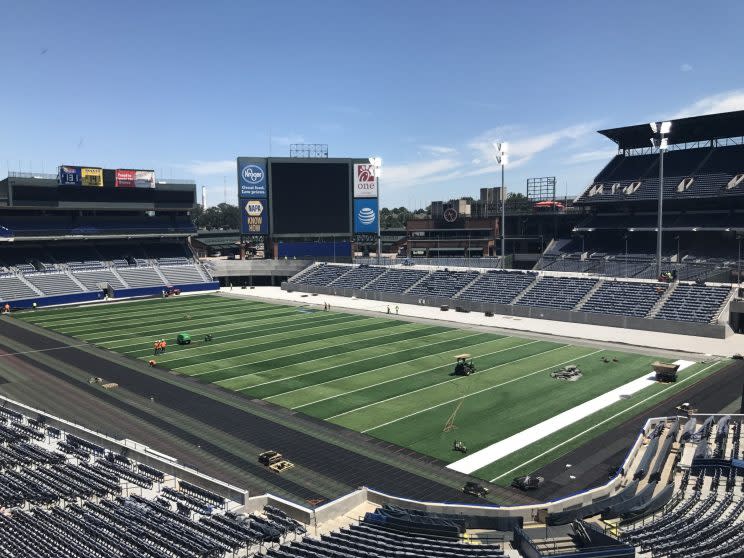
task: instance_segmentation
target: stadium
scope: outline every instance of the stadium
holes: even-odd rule
[[[194,225],[198,193],[194,181],[158,178],[154,170],[61,164],[56,174],[11,172],[0,184],[0,305],[0,397],[0,548],[5,556],[336,556],[742,557],[744,498],[744,374],[740,272],[744,183],[744,110],[627,127],[600,131],[618,150],[576,199],[558,201],[555,191],[528,182],[526,201],[517,207],[487,192],[480,202],[440,202],[425,219],[410,222],[385,252],[380,217],[381,161],[377,158],[330,158],[318,150],[291,157],[240,157],[235,164],[242,224],[234,255],[199,257],[196,246],[210,237]]]

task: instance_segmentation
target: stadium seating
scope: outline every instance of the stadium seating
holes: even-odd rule
[[[404,293],[414,285],[428,275],[428,271],[423,270],[391,268],[385,273],[380,276],[365,287],[365,290],[392,293]]]
[[[252,555],[262,546],[283,541],[288,535],[305,534],[305,528],[278,509],[267,506],[263,514],[239,515],[226,509],[226,500],[220,495],[191,482],[170,477],[158,469],[105,449],[97,444],[45,424],[43,420],[33,419],[3,406],[0,411],[0,528],[0,556],[31,558],[73,558],[146,557],[217,558]]]
[[[48,273],[39,273],[25,274],[26,279],[38,289],[46,295],[53,295],[82,292],[83,290],[73,279],[64,272],[50,272]]]
[[[72,271],[74,277],[84,285],[88,290],[93,291],[101,289],[101,284],[106,283],[114,289],[121,289],[125,287],[113,271],[106,269],[92,269],[88,270],[82,269]]]
[[[396,558],[400,556],[435,558],[462,558],[473,557],[488,558],[505,556],[501,546],[497,544],[464,544],[459,539],[460,529],[454,521],[443,519],[420,512],[403,512],[410,519],[404,522],[392,521],[390,516],[385,515],[385,509],[378,509],[374,514],[368,513],[361,522],[317,538],[306,536],[300,541],[269,550],[267,556],[279,558],[292,557],[354,557],[371,556],[385,558]]]
[[[479,301],[503,304],[510,304],[517,295],[531,284],[535,280],[537,275],[533,273],[524,273],[504,271],[491,271],[480,276],[476,282],[469,286],[460,293],[457,298],[467,300],[481,302]]]
[[[432,273],[412,287],[407,294],[451,298],[466,286],[481,275],[475,271],[451,271],[446,270],[438,270]]]
[[[0,298],[5,301],[19,299],[32,298],[38,296],[37,292],[30,287],[19,278],[15,276],[4,276],[0,278]]]
[[[706,323],[714,321],[717,317],[723,304],[727,301],[731,293],[731,288],[722,286],[714,286],[690,284],[679,284],[658,312],[655,317],[660,319]]]
[[[162,266],[161,264],[160,271],[165,277],[169,284],[174,285],[190,284],[195,283],[200,283],[205,281],[198,268],[192,264],[170,265]]]
[[[165,285],[165,284],[160,277],[154,267],[148,267],[131,266],[124,268],[118,268],[117,271],[127,284],[132,288],[153,286],[156,285]]]
[[[597,283],[596,279],[569,277],[544,276],[534,283],[533,287],[524,294],[516,303],[520,305],[571,310]]]
[[[336,279],[351,269],[348,267],[326,264],[321,264],[319,265],[302,276],[302,281],[304,284],[313,285],[326,286]]]
[[[346,273],[340,276],[331,283],[334,287],[351,288],[362,288],[373,280],[385,273],[386,268],[382,267],[374,267],[366,265],[361,265],[352,269]]]
[[[645,317],[660,298],[666,290],[666,285],[641,282],[605,281],[589,298],[581,308],[582,311],[596,313],[626,315],[630,316]]]

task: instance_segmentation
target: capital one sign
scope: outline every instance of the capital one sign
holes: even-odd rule
[[[375,167],[371,164],[354,164],[354,182],[354,198],[371,198],[378,197],[378,191],[375,173]]]

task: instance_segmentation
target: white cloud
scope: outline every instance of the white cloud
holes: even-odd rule
[[[734,90],[705,97],[683,108],[675,114],[670,117],[672,119],[731,111],[744,110],[744,90]]]
[[[272,145],[288,146],[289,144],[305,143],[303,136],[296,134],[288,134],[290,135],[275,136],[271,136],[271,141]]]
[[[506,128],[498,128],[486,131],[472,140],[468,145],[480,155],[480,159],[487,161],[493,161],[494,153],[493,142],[506,139],[509,143],[509,168],[518,167],[526,163],[539,153],[554,147],[563,141],[574,141],[594,132],[597,123],[582,123],[553,131],[532,136],[523,136],[523,131],[514,127]],[[474,170],[466,174],[470,176],[475,176],[491,172],[499,166],[492,163],[485,168]]]
[[[187,164],[177,165],[180,169],[181,168],[195,176],[201,176],[227,174],[227,173],[232,174],[236,173],[236,160],[228,160],[208,161],[196,160]]]
[[[591,162],[601,160],[607,160],[613,157],[618,151],[614,149],[594,150],[581,152],[573,154],[566,159],[566,162],[571,164]]]
[[[693,66],[687,63],[683,63],[680,67],[680,71],[685,72],[689,72],[693,70]]]
[[[451,158],[443,158],[393,165],[386,165],[383,169],[382,179],[385,187],[402,188],[447,180],[451,179],[459,175],[460,162]]]
[[[457,149],[451,147],[425,144],[419,146],[420,149],[436,155],[451,155],[457,153]]]

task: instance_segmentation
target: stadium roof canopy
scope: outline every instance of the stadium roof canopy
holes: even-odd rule
[[[691,117],[672,120],[672,127],[668,138],[670,144],[678,144],[727,138],[744,137],[744,110],[738,111]],[[649,123],[598,131],[617,144],[620,149],[632,149],[649,147],[652,134]]]

